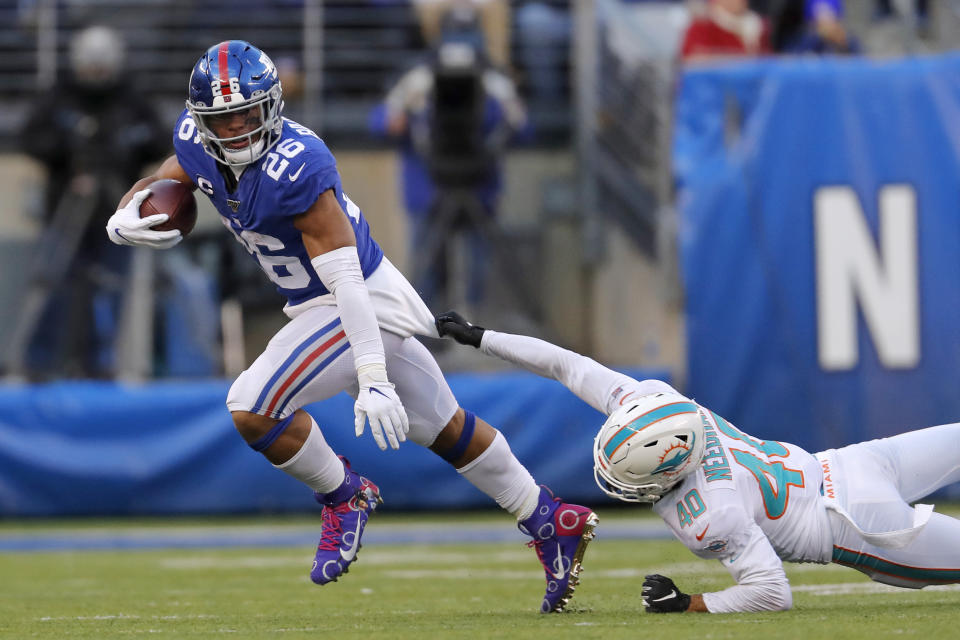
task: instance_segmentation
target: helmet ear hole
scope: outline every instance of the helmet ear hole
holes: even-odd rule
[[[685,434],[680,434],[682,435],[677,435],[676,437],[684,442],[687,442],[688,440],[688,436]]]

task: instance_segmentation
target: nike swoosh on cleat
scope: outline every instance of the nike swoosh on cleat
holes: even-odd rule
[[[670,594],[667,595],[660,598],[652,599],[653,602],[660,602],[665,600],[672,599],[676,597],[676,592],[675,590],[671,590]]]
[[[557,554],[559,562],[559,565],[562,569],[564,567],[562,550],[558,542],[557,544]],[[552,576],[556,579],[560,580],[564,578],[567,574],[567,570],[565,568],[561,573],[557,573],[553,571],[550,572]]]
[[[357,528],[354,536],[352,545],[347,550],[341,549],[340,552],[341,558],[347,562],[351,562],[355,557],[359,546],[362,523],[361,519],[357,518]]]
[[[295,182],[297,180],[305,165],[305,163],[303,163],[295,173],[287,175],[290,181],[291,182]]]
[[[698,541],[702,541],[702,540],[706,533],[709,528],[709,523],[699,535],[695,535],[695,537]]]

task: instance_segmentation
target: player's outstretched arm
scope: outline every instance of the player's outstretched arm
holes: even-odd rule
[[[321,194],[309,210],[294,219],[294,224],[301,232],[311,263],[323,284],[335,297],[341,322],[352,349],[359,386],[359,392],[355,405],[355,429],[357,437],[362,434],[365,424],[369,419],[372,434],[380,450],[386,450],[388,441],[391,448],[397,449],[409,430],[408,417],[402,404],[387,376],[384,350],[378,323],[365,282],[358,256],[354,231],[331,189]]]
[[[179,164],[175,156],[171,156],[161,164],[155,173],[137,181],[122,198],[115,213],[110,218],[106,226],[107,235],[117,245],[146,246],[157,249],[165,249],[173,247],[181,241],[183,236],[179,230],[157,231],[150,227],[165,222],[170,217],[166,214],[156,214],[141,219],[139,209],[141,204],[150,194],[149,185],[161,179],[174,179],[184,183],[194,190],[195,186]]]
[[[576,395],[599,411],[608,414],[615,410],[623,398],[632,391],[640,395],[659,392],[676,392],[667,384],[657,380],[647,380],[640,382],[606,367],[587,357],[536,338],[499,332],[473,325],[454,310],[436,315],[436,321],[439,335],[452,337],[459,343],[479,347],[484,353],[498,357],[544,377],[555,379],[563,384]]]

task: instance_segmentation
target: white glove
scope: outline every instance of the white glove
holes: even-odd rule
[[[135,193],[131,200],[122,208],[117,210],[110,218],[106,226],[107,234],[111,241],[118,245],[139,246],[146,246],[156,249],[168,249],[179,243],[183,238],[180,230],[176,229],[165,231],[150,230],[151,226],[165,222],[170,217],[166,214],[156,214],[140,219],[139,211],[140,205],[152,192],[147,188]]]
[[[368,365],[365,371],[357,372],[360,389],[355,405],[355,431],[357,438],[363,434],[365,422],[369,419],[373,438],[381,450],[387,450],[387,440],[393,449],[399,449],[399,442],[405,441],[409,426],[408,418],[401,402],[394,389],[394,385],[387,380],[385,368],[381,365]]]

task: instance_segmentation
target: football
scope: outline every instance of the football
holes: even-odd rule
[[[176,180],[170,179],[164,179],[151,183],[148,187],[152,193],[142,203],[139,210],[141,218],[161,213],[169,215],[169,219],[165,222],[152,226],[151,229],[162,231],[179,229],[184,236],[188,235],[193,229],[197,220],[197,203],[192,191],[189,187]]]

